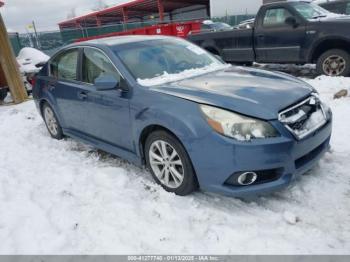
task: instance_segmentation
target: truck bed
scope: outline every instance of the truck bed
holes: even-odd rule
[[[230,62],[253,62],[255,58],[253,38],[254,29],[250,28],[251,29],[235,29],[222,31],[210,32],[205,32],[197,34],[189,35],[187,39],[194,43],[212,52],[221,56],[225,61]]]

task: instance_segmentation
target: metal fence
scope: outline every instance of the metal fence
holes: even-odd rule
[[[17,33],[9,33],[9,38],[14,52],[16,56],[17,56],[19,52],[22,47],[20,40],[19,34]]]
[[[222,17],[216,17],[212,18],[213,21],[222,22],[224,22],[232,26],[238,25],[240,23],[246,20],[251,19],[255,17],[255,15],[250,14],[247,14],[243,15],[228,16]]]
[[[59,48],[65,45],[72,43],[79,38],[95,36],[116,32],[119,32],[154,25],[159,22],[156,20],[150,21],[137,23],[117,24],[113,24],[105,26],[97,27],[83,27],[72,30],[38,32],[38,37],[36,37],[34,33],[21,34],[11,38],[16,55],[18,52],[22,47],[33,47],[38,49],[50,55],[54,52]],[[233,26],[238,24],[243,21],[254,17],[254,15],[238,15],[234,16],[217,17],[213,18],[211,20],[224,22],[229,24]]]

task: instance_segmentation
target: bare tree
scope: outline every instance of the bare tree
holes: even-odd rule
[[[71,9],[67,15],[67,19],[71,19],[76,17],[77,16],[76,13],[76,8],[74,7],[72,8]]]
[[[104,0],[98,0],[95,5],[92,9],[93,11],[97,11],[102,10],[108,7],[108,6],[105,2]]]

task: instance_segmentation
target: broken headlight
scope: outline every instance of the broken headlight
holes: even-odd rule
[[[208,124],[217,132],[225,136],[233,138],[240,141],[249,141],[253,139],[270,138],[279,136],[279,134],[275,128],[269,123],[265,121],[245,116],[225,110],[216,107],[205,105],[200,105],[201,110],[204,114]]]

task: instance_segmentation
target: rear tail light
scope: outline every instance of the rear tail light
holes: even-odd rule
[[[36,82],[36,76],[32,76],[32,77],[28,79],[28,81],[32,86],[33,88],[35,86]]]

